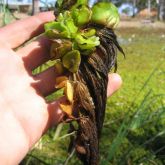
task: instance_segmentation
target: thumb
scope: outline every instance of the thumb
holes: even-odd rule
[[[107,94],[108,97],[112,95],[114,93],[120,88],[122,84],[122,80],[120,76],[121,75],[119,75],[116,73],[111,73],[110,75],[109,73],[108,79]]]

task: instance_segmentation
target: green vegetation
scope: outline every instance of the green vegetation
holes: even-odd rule
[[[119,15],[118,10],[114,4],[107,2],[103,2],[101,3],[96,3],[92,8],[92,18],[91,18],[94,23],[103,25],[110,28],[116,28],[120,20],[120,16]]]
[[[164,125],[165,121],[165,102],[163,102],[164,96],[164,83],[165,77],[163,65],[163,61],[165,58],[164,44],[165,38],[162,38],[163,32],[145,28],[143,29],[121,29],[117,32],[122,39],[123,45],[126,55],[126,61],[119,57],[119,67],[118,72],[122,75],[124,84],[122,89],[118,93],[108,100],[107,107],[107,111],[105,123],[103,131],[103,137],[101,143],[101,152],[103,152],[102,157],[102,164],[138,164],[142,163],[146,165],[149,164],[164,164],[165,159],[165,155],[163,155],[165,146],[165,141],[163,140],[165,136],[165,129]]]
[[[108,99],[106,114],[100,145],[101,165],[119,165],[132,164],[134,165],[142,163],[144,165],[150,165],[154,164],[161,165],[165,164],[165,90],[164,86],[165,82],[165,69],[164,65],[165,57],[165,30],[145,28],[141,29],[119,29],[116,31],[127,58],[123,60],[123,56],[119,54],[118,63],[118,73],[120,73],[123,79],[123,87],[115,95]],[[57,165],[61,164],[78,165],[80,164],[79,160],[74,156],[69,160],[65,161],[69,156],[67,152],[67,146],[68,148],[70,134],[67,133],[68,124],[64,124],[61,132],[61,124],[57,132],[55,127],[48,131],[22,162],[21,164],[32,165],[53,164]],[[9,23],[13,17],[7,9],[5,11],[5,16],[3,20],[4,25]],[[50,100],[56,96],[57,97],[61,95],[62,93],[61,89],[58,93],[48,97],[47,99]],[[35,71],[45,70],[47,66],[43,66]],[[53,61],[51,65],[54,65]]]
[[[165,120],[165,98],[164,94],[165,74],[165,69],[162,62],[165,60],[165,39],[164,35],[165,31],[144,28],[142,29],[119,29],[116,31],[126,54],[126,59],[123,59],[123,56],[119,54],[118,67],[118,71],[121,75],[124,83],[122,89],[109,99],[108,98],[106,116],[100,144],[101,161],[101,165],[113,165],[138,164],[142,163],[146,165],[156,164],[161,165],[165,164]],[[27,165],[30,164],[63,164],[68,157],[67,148],[69,141],[69,134],[67,134],[67,124],[64,124],[59,137],[55,132],[55,128],[52,128],[41,140],[37,145],[29,154],[22,163]],[[64,164],[74,165],[81,164],[74,155],[69,162]],[[47,99],[51,99],[51,95],[50,97]]]
[[[163,62],[165,58],[165,48],[164,41],[165,43],[164,31],[148,29],[119,29],[117,32],[124,48],[126,55],[126,60],[119,54],[119,63],[118,72],[122,75],[124,83],[122,88],[118,93],[108,100],[106,116],[100,148],[102,164],[129,164],[129,162],[136,164],[143,162],[143,164],[164,164],[165,159],[164,152],[165,145],[164,134],[165,127],[164,124],[164,117],[165,108],[163,99],[165,78],[165,71],[163,67]],[[22,163],[25,164],[56,164],[63,163],[68,155],[67,154],[67,145],[70,139],[65,136],[67,134],[66,130],[67,125],[65,125],[60,135],[65,137],[54,141],[52,140],[55,135],[55,129],[50,130],[39,143],[40,144],[39,147],[35,147]],[[68,164],[78,164],[76,158],[73,158]],[[4,21],[4,25],[8,22]],[[137,117],[133,114],[138,114]],[[41,69],[45,69],[45,67]]]
[[[5,3],[0,3],[0,27],[3,26],[4,26],[10,23],[15,20],[17,20],[17,19],[12,12],[8,9],[7,5],[3,4]]]

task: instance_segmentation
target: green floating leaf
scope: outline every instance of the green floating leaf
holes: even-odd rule
[[[59,22],[54,21],[52,22],[46,23],[44,27],[45,29],[45,35],[49,37],[50,38],[67,38],[69,35],[67,29],[67,27],[63,24]]]
[[[59,31],[61,31],[65,30],[65,27],[61,26],[62,25],[58,22],[54,21],[50,22],[49,22],[44,25],[44,27],[45,31],[54,30],[55,29]]]
[[[66,11],[64,14],[60,13],[56,21],[50,22],[45,24],[45,32],[46,36],[48,36],[50,38],[67,38],[69,39],[74,37],[78,30],[78,26],[77,28],[74,24],[73,17],[72,19],[71,15],[69,11]]]
[[[91,11],[89,8],[83,5],[82,7],[73,9],[71,13],[72,13],[72,17],[74,21],[77,26],[82,26],[86,24],[90,21],[92,12]]]
[[[67,29],[69,32],[71,36],[72,38],[76,32],[77,34],[78,29],[78,28],[79,27],[75,26],[73,18],[71,16],[70,12],[66,11],[64,14],[64,24],[66,25]]]
[[[94,36],[96,34],[96,30],[94,29],[86,29],[82,32],[82,36],[86,37],[86,38]]]
[[[60,60],[56,60],[56,61],[54,65],[55,69],[55,73],[58,75],[60,75],[64,73],[65,72],[65,68],[63,66],[62,62]]]
[[[63,56],[62,60],[63,66],[69,70],[69,71],[73,73],[77,72],[80,64],[81,60],[80,52],[77,50],[73,50],[67,53],[67,54]]]
[[[74,24],[74,22],[71,16],[69,11],[66,11],[64,14],[60,13],[57,19],[58,20],[50,23],[47,23],[45,26],[46,35],[51,38],[67,38],[69,39],[74,37],[78,30],[78,26],[77,28]]]
[[[72,10],[79,7],[83,5],[87,6],[88,4],[88,0],[77,0],[77,2],[72,6],[71,10]]]
[[[93,36],[88,38],[84,37],[80,34],[77,34],[75,38],[75,40],[77,43],[79,48],[83,50],[89,50],[93,49],[100,44],[99,37]]]
[[[109,2],[98,2],[100,3],[96,3],[92,8],[92,16],[91,18],[92,22],[97,23],[95,24],[100,24],[110,28],[114,28],[118,25],[119,21],[120,20],[118,11],[115,5]]]

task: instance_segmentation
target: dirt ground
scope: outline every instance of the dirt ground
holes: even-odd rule
[[[150,21],[150,20],[143,18],[145,19],[141,18],[142,19],[137,18],[131,19],[133,18],[121,18],[121,20],[118,26],[118,28],[145,28],[143,27],[158,29],[165,29],[165,22],[154,21]],[[15,15],[14,16],[19,19],[22,19],[28,17],[28,15],[23,13],[19,13],[17,12],[13,14]],[[5,16],[0,13],[0,25],[2,25],[2,22],[4,21],[2,21],[4,17]],[[12,18],[14,17],[10,16],[11,19],[14,19]]]
[[[118,26],[118,28],[144,28],[144,27],[148,28],[161,29],[165,29],[165,23],[157,21],[152,22],[154,21],[152,21],[140,19],[131,19],[129,20],[121,20]]]

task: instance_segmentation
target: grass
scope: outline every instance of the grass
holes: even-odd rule
[[[141,29],[118,29],[116,32],[123,47],[126,55],[126,59],[123,58],[121,54],[119,54],[118,61],[118,73],[123,77],[123,86],[115,95],[108,99],[106,114],[100,145],[101,165],[134,165],[138,164],[145,165],[165,165],[165,91],[164,87],[165,81],[165,69],[164,65],[165,57],[165,30],[146,28],[145,27]],[[59,165],[63,164],[76,165],[82,164],[78,160],[75,155],[71,156],[72,158],[68,161],[69,154],[67,152],[69,141],[69,136],[67,133],[68,124],[64,124],[61,134],[59,136],[62,138],[56,138],[55,128],[53,128],[41,139],[27,156],[21,163],[24,165]],[[3,11],[4,9],[3,25],[8,24],[13,18],[10,12],[4,6]],[[47,98],[52,100],[52,96]]]
[[[11,12],[6,4],[4,4],[4,1],[1,1],[0,4],[0,11],[1,9],[0,14],[0,27],[2,27],[16,20],[17,19],[12,12]]]
[[[100,145],[101,161],[101,165],[114,165],[137,164],[150,165],[154,164],[161,165],[165,164],[165,112],[164,86],[165,82],[165,68],[163,62],[165,59],[165,36],[164,38],[165,30],[161,31],[158,29],[145,28],[141,29],[118,29],[116,32],[122,45],[126,54],[126,60],[119,53],[118,64],[118,73],[123,77],[123,86],[115,95],[108,99],[107,104],[106,116]],[[67,149],[69,141],[68,135],[64,138],[53,140],[55,132],[55,128],[53,128],[43,137],[41,142],[29,154],[22,163],[27,165],[36,164],[64,164],[64,163],[68,156]],[[71,165],[77,165],[81,164],[74,155],[68,164]],[[67,124],[64,124],[63,130],[59,136],[67,135]]]
[[[107,112],[103,134],[102,142],[106,143],[103,147],[104,152],[108,151],[103,159],[104,160],[102,164],[139,164],[139,162],[145,164],[151,164],[151,161],[160,164],[164,164],[165,155],[159,160],[153,151],[158,149],[152,148],[151,144],[155,142],[156,146],[160,144],[157,138],[160,132],[164,131],[165,127],[162,125],[165,111],[164,103],[164,85],[165,77],[163,65],[163,61],[165,58],[164,44],[165,38],[162,37],[164,32],[151,29],[121,29],[118,31],[119,37],[123,39],[124,47],[126,55],[126,61],[119,57],[119,68],[118,72],[122,75],[124,84],[122,89],[118,93],[108,100],[107,107]],[[150,155],[148,159],[144,160],[145,155]],[[165,141],[163,141],[163,146],[165,146]],[[164,132],[161,136],[164,136]],[[108,133],[111,136],[107,136]],[[107,145],[107,148],[104,147]]]

